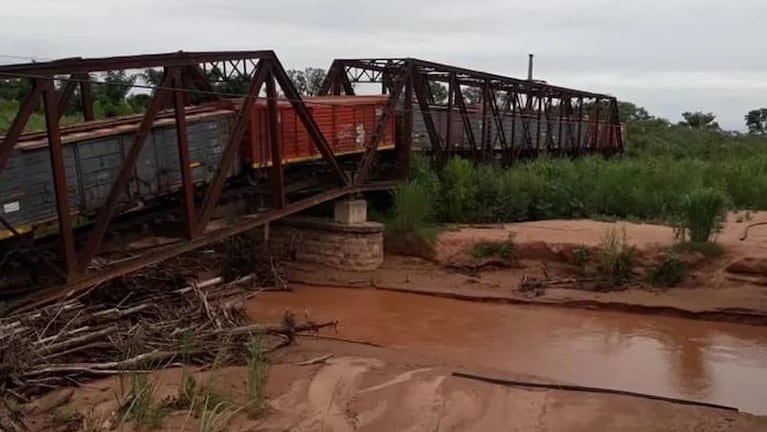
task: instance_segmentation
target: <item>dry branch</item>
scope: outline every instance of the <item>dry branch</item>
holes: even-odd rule
[[[272,351],[293,342],[299,332],[317,333],[321,329],[336,326],[337,322],[317,323],[298,323],[291,314],[275,325],[251,325],[244,311],[245,300],[256,293],[270,289],[284,289],[284,279],[280,268],[271,259],[257,258],[257,251],[248,252],[246,241],[236,240],[233,246],[221,246],[213,253],[202,253],[220,262],[214,267],[226,270],[221,277],[189,283],[187,275],[209,268],[211,264],[198,256],[180,257],[175,263],[156,266],[102,285],[75,299],[69,298],[19,314],[0,318],[0,396],[17,400],[49,391],[90,377],[117,374],[132,370],[158,369],[183,360],[198,364],[205,364],[220,356],[226,362],[239,362],[246,357],[246,345],[255,332],[267,335],[265,350]],[[241,267],[244,276],[237,276],[237,266]],[[245,255],[232,257],[226,253]]]

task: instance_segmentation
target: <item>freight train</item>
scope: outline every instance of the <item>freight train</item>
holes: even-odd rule
[[[77,221],[87,222],[105,201],[141,121],[141,115],[96,121],[61,128],[70,211]],[[46,133],[30,133],[21,137],[0,177],[0,215],[19,233],[35,233],[37,228],[51,225],[57,218],[54,188]],[[182,187],[175,123],[172,112],[164,112],[155,121],[136,165],[135,172],[125,194],[121,212],[149,206],[154,202],[173,195]],[[335,155],[348,155],[362,152],[387,101],[387,96],[324,96],[305,99],[305,104]],[[207,183],[215,174],[223,149],[230,137],[238,102],[233,100],[225,104],[193,107],[187,110],[188,140],[193,182],[197,186]],[[229,177],[247,178],[252,183],[271,163],[266,104],[260,100],[250,113],[249,126],[238,155],[229,172]],[[290,166],[322,159],[289,102],[279,101],[277,105],[283,165]],[[385,150],[394,148],[395,118],[391,116],[378,149]],[[10,229],[1,229],[0,240],[14,236]]]
[[[576,117],[557,117],[550,122],[535,112],[525,112],[514,115],[508,114],[502,116],[501,125],[505,137],[517,153],[538,156],[537,152],[556,151],[562,154],[575,154],[574,149],[579,143],[582,154],[597,152],[609,154],[617,152],[616,128],[620,129],[621,136],[625,137],[625,125],[615,125],[605,121],[597,122],[587,116],[580,123]],[[456,107],[452,113],[450,125],[450,142],[445,147],[459,152],[470,148],[468,134],[459,111]],[[446,140],[448,128],[448,110],[443,106],[432,106],[429,111],[440,139]],[[413,132],[416,140],[415,145],[424,148],[430,148],[432,144],[429,139],[423,116],[414,115]],[[480,142],[483,115],[480,107],[469,107],[467,111],[471,130],[477,143]],[[489,136],[491,145],[496,150],[501,150],[501,141],[494,118],[489,117],[490,132]]]
[[[70,212],[77,224],[89,222],[108,195],[141,121],[141,115],[89,122],[61,128]],[[46,133],[39,132],[23,135],[15,147],[6,167],[0,174],[0,214],[18,233],[35,234],[39,227],[51,226],[57,219],[55,196]],[[120,212],[149,207],[166,198],[177,196],[182,184],[173,111],[160,113],[149,134],[124,197]],[[389,96],[323,96],[306,98],[305,105],[336,156],[362,154]],[[583,148],[592,151],[602,151],[615,146],[613,125],[585,120],[581,123],[565,119],[549,124],[535,115],[507,116],[501,121],[508,141],[523,152],[532,148],[565,150],[580,138]],[[242,100],[229,100],[187,108],[188,142],[193,183],[197,186],[203,185],[213,178]],[[229,171],[229,177],[253,186],[263,179],[266,169],[271,166],[271,156],[266,103],[259,100],[250,113],[249,125],[238,154]],[[289,102],[281,100],[277,103],[282,159],[286,168],[297,167],[322,158]],[[428,150],[431,145],[420,111],[410,113],[398,112],[398,116],[390,116],[378,148],[383,151],[395,148],[396,122],[404,115],[413,115],[413,134],[416,148]],[[459,114],[454,111],[451,125],[451,147],[458,150],[468,148],[467,135]],[[432,106],[431,111],[438,133],[444,141],[447,134],[447,110],[442,106]],[[469,112],[470,124],[477,142],[481,133],[482,113],[473,107]],[[490,135],[493,148],[501,148],[494,123]],[[13,236],[12,231],[0,225],[0,241]]]

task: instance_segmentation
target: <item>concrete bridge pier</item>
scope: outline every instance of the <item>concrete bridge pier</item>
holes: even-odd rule
[[[290,261],[313,263],[333,268],[359,272],[375,270],[380,267],[384,260],[383,224],[367,221],[367,202],[362,199],[342,199],[335,202],[333,219],[295,216],[286,218],[273,223],[270,228],[269,241],[270,250],[274,255]]]

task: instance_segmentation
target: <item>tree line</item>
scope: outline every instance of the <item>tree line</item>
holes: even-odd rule
[[[108,71],[93,75],[91,89],[94,105],[95,118],[106,118],[141,113],[146,109],[151,99],[149,90],[134,90],[134,85],[157,86],[161,83],[163,74],[160,69],[146,69],[136,73],[129,73],[125,71]],[[0,80],[0,132],[6,131],[15,116],[19,106],[31,92],[31,80],[22,78]],[[309,67],[302,70],[294,69],[288,70],[287,74],[302,96],[313,96],[318,94],[325,75],[325,69]],[[214,90],[226,96],[234,97],[246,93],[251,78],[238,76],[226,78],[219,72],[213,71],[210,75]],[[61,124],[75,123],[82,118],[83,109],[79,86],[76,86],[73,94],[63,110]],[[44,129],[44,123],[41,103],[30,119],[28,130]],[[63,81],[56,84],[61,88]]]

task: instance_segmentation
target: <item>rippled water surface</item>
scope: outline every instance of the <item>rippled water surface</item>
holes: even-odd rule
[[[609,312],[476,303],[384,291],[334,288],[298,287],[291,293],[265,293],[255,298],[249,306],[252,316],[267,319],[279,317],[287,307],[302,315],[304,310],[310,311],[313,320],[336,319],[341,321],[341,336],[445,356],[453,362],[484,365],[520,374],[532,375],[583,385],[605,387],[709,402],[733,406],[752,413],[767,414],[767,328],[751,326]]]

